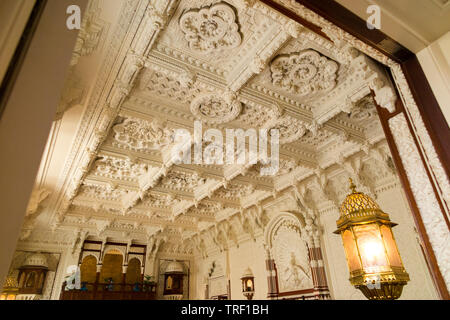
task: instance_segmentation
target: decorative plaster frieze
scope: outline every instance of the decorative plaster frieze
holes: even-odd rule
[[[450,234],[436,198],[433,188],[429,180],[418,150],[410,133],[406,119],[402,113],[389,120],[389,126],[391,130],[410,184],[429,238],[438,264],[447,286],[450,287],[450,249],[448,245],[450,238]]]

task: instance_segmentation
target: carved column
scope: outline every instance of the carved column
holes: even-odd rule
[[[97,264],[96,277],[93,290],[93,299],[97,298],[96,297],[96,295],[98,288],[98,287],[102,265],[99,261]]]
[[[278,293],[276,281],[276,275],[275,262],[271,254],[269,246],[265,246],[266,260],[267,279],[268,283],[268,293],[267,298],[272,300],[277,299],[278,295]]]
[[[315,298],[318,299],[329,299],[330,297],[324,266],[323,257],[320,244],[319,231],[317,227],[314,223],[312,219],[307,218],[305,222],[306,222],[305,230],[306,234],[306,239],[308,247],[310,263],[313,281]]]
[[[128,265],[123,265],[122,268],[122,286],[121,291],[125,291],[126,287],[126,277]]]

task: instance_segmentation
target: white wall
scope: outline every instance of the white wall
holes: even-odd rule
[[[450,31],[426,48],[420,51],[417,56],[427,78],[445,117],[449,125],[450,123]]]
[[[30,196],[57,106],[77,35],[77,30],[71,31],[66,28],[66,9],[72,2],[68,0],[60,0],[47,3],[9,96],[0,123],[0,201],[1,205],[0,218],[0,271],[0,291],[9,268],[23,221],[27,204]],[[81,0],[76,3],[84,10],[87,0]]]
[[[227,252],[216,252],[209,255],[205,260],[198,256],[195,260],[195,281],[191,284],[195,286],[195,292],[194,299],[199,299],[201,300],[205,298],[205,281],[208,277],[209,269],[214,261],[219,264],[224,268],[225,275],[227,275],[227,264],[229,264],[229,273],[231,288],[231,300],[242,300],[246,298],[242,295],[241,275],[250,267],[255,277],[255,292],[254,299],[258,299],[262,300],[267,299],[268,284],[267,283],[267,275],[265,259],[265,254],[263,246],[263,236],[261,235],[255,241],[251,240],[246,241],[240,244],[238,249],[235,245],[229,249],[227,262]]]

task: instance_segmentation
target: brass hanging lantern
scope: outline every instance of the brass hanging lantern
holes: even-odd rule
[[[391,228],[398,225],[390,221],[389,215],[381,210],[379,206],[367,195],[356,191],[356,187],[350,178],[350,188],[352,192],[346,198],[340,208],[340,216],[336,223],[338,228],[334,233],[341,234],[348,264],[351,284],[361,291],[369,300],[394,300],[400,297],[404,286],[409,280],[409,276],[404,267]]]
[[[0,300],[16,300],[16,298],[19,293],[18,283],[17,282],[16,277],[12,276],[8,276],[6,279],[3,289],[3,291],[0,295]]]

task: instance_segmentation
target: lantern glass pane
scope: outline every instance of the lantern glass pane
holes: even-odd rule
[[[351,272],[361,269],[361,264],[358,255],[356,244],[353,238],[352,232],[349,230],[345,230],[342,234],[343,243],[347,258],[350,273]]]
[[[389,261],[392,267],[393,266],[398,267],[402,267],[402,264],[400,256],[398,252],[397,246],[395,241],[393,237],[392,230],[387,226],[384,225],[380,227],[380,229],[386,246],[386,250],[388,254]]]
[[[361,259],[365,272],[370,273],[374,273],[383,271],[389,268],[387,260],[383,241],[377,224],[367,224],[369,225],[358,226],[354,227],[355,237],[356,237],[360,255]]]
[[[247,291],[252,291],[253,289],[253,283],[251,279],[248,279],[247,282]]]

